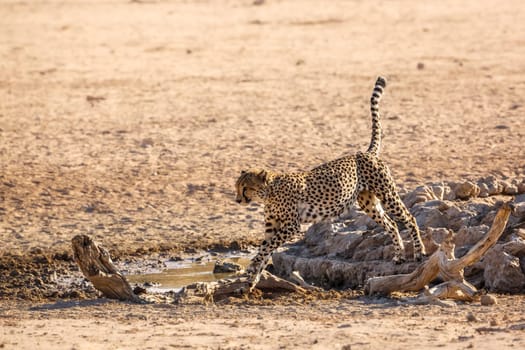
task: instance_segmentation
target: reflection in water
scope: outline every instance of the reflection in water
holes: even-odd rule
[[[130,283],[135,284],[151,283],[155,286],[149,290],[156,291],[162,291],[178,289],[186,285],[197,282],[210,282],[225,278],[232,277],[236,273],[225,273],[213,274],[215,260],[203,261],[198,262],[189,260],[180,262],[166,262],[167,269],[161,272],[155,273],[128,275],[126,277]],[[224,260],[233,262],[245,266],[249,264],[250,259],[246,257],[232,257]]]

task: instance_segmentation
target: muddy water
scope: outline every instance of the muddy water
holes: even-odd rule
[[[177,262],[166,262],[166,269],[162,271],[153,273],[137,274],[127,275],[126,277],[131,284],[145,285],[148,290],[155,291],[177,290],[186,285],[197,282],[210,282],[225,278],[234,276],[236,273],[212,273],[217,259],[210,259],[205,261],[186,260]],[[229,262],[233,262],[246,267],[250,261],[249,257],[231,257],[223,260]]]

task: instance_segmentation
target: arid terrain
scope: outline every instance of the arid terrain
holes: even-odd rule
[[[453,308],[407,305],[397,298],[364,297],[358,292],[329,292],[323,297],[280,296],[275,298],[241,299],[215,305],[138,305],[108,301],[79,288],[60,289],[55,282],[64,276],[81,276],[72,261],[71,240],[76,234],[87,234],[108,248],[114,257],[139,259],[160,253],[174,256],[207,249],[236,249],[254,246],[263,236],[261,206],[240,207],[234,202],[234,182],[241,170],[256,166],[281,171],[304,170],[344,154],[366,149],[370,139],[369,97],[376,77],[384,74],[389,80],[381,106],[384,131],[382,157],[390,166],[399,186],[410,189],[430,181],[477,179],[491,174],[501,179],[525,177],[525,7],[520,0],[418,1],[414,0],[374,1],[253,0],[209,1],[116,0],[24,1],[5,0],[0,3],[0,334],[0,348],[13,349],[187,348],[256,349],[317,348],[322,349],[525,348],[525,297],[521,295],[498,295],[498,305],[460,304]]]

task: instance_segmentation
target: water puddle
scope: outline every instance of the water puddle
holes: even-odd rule
[[[187,259],[180,261],[166,261],[164,264],[166,268],[161,271],[125,275],[131,284],[137,284],[144,287],[151,292],[164,292],[172,290],[177,291],[182,287],[197,282],[212,282],[220,279],[234,276],[236,272],[226,273],[213,273],[214,268],[216,261],[220,260],[228,262],[232,262],[246,267],[250,261],[250,257],[246,255],[241,256],[213,257],[194,259]]]

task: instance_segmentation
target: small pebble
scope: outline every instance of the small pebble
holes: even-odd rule
[[[498,125],[497,126],[496,124],[495,129],[509,129],[510,127],[506,125],[502,124]]]
[[[472,312],[469,312],[466,317],[467,321],[469,322],[473,322],[478,321],[478,320]]]
[[[480,299],[481,305],[488,306],[494,305],[497,304],[497,299],[492,295],[488,294],[486,295],[482,295]]]

